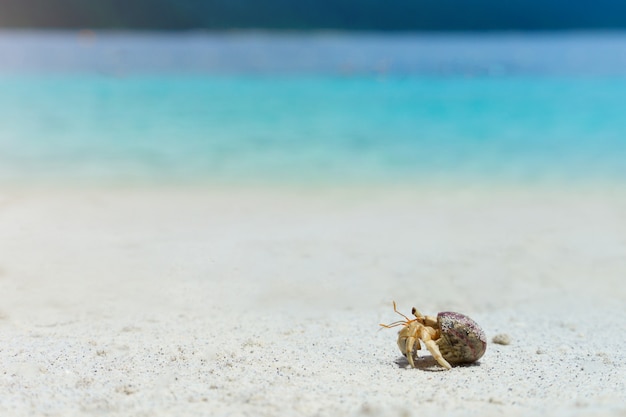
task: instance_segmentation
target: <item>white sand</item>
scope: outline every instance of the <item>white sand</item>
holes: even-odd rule
[[[626,192],[606,188],[599,191],[510,190],[398,189],[307,190],[225,188],[167,189],[0,189],[0,416],[132,415],[136,416],[247,415],[253,416],[434,415],[626,415]],[[491,338],[505,332],[513,339],[509,346],[491,344],[478,365],[441,371],[426,352],[417,369],[408,369],[395,344],[396,330],[379,330],[378,323],[397,320],[390,306],[394,298],[406,313],[414,305],[427,314],[452,309],[472,316]]]

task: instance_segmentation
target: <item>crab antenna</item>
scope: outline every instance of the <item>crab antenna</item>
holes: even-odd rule
[[[378,324],[382,327],[387,328],[391,328],[396,327],[401,325],[405,325],[408,323],[404,321],[397,321],[389,324]]]
[[[394,311],[395,312],[403,317],[406,320],[401,320],[393,322],[389,324],[381,324],[379,325],[385,328],[390,328],[399,326],[403,325],[407,325],[412,322],[416,320],[417,319],[411,319],[397,310],[397,305],[395,301],[393,301]]]
[[[397,310],[397,305],[395,301],[393,301],[394,312],[400,315],[406,319],[406,320],[410,322],[412,320],[405,315],[401,313]]]

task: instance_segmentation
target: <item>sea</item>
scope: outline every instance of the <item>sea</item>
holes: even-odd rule
[[[623,184],[626,180],[626,32],[478,33],[202,32],[12,31],[0,31],[0,184],[51,183],[111,184],[262,183],[331,184],[459,183],[468,184],[600,183]]]

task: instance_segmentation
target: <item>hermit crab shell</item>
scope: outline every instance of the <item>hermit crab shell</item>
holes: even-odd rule
[[[486,346],[486,338],[484,333],[477,323],[468,317],[462,314],[454,312],[440,312],[437,316],[437,321],[440,329],[441,337],[436,341],[442,356],[451,364],[471,363],[476,361],[485,354]]]

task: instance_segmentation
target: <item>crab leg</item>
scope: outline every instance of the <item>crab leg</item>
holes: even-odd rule
[[[451,366],[443,357],[436,342],[432,340],[432,336],[428,329],[424,327],[420,332],[420,338],[424,343],[429,351],[438,363],[443,367],[449,370]]]
[[[415,368],[415,366],[413,358],[413,348],[416,342],[417,342],[419,346],[419,341],[414,337],[408,337],[406,340],[406,357],[408,361],[412,368]]]

